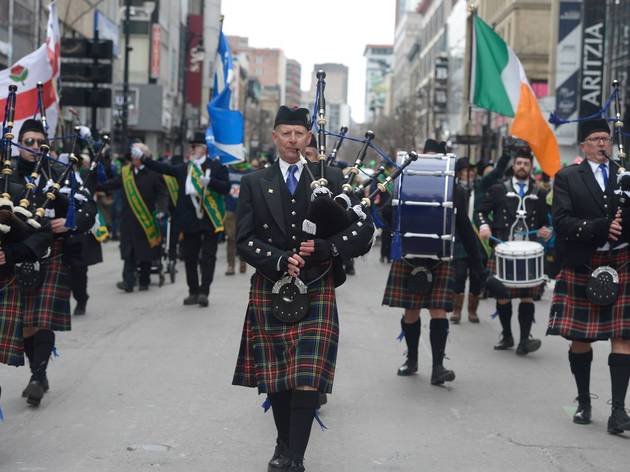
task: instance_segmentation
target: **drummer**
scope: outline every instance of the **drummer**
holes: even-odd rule
[[[422,308],[428,309],[430,314],[430,341],[433,360],[431,384],[438,385],[455,380],[455,372],[444,367],[443,362],[449,327],[447,312],[453,311],[453,302],[455,282],[454,269],[449,261],[429,259],[407,259],[403,258],[392,263],[382,303],[391,307],[399,307],[405,309],[401,324],[402,330],[407,346],[407,360],[398,370],[398,376],[410,376],[418,371],[418,349],[421,330],[420,313]],[[467,252],[471,258],[471,267],[475,274],[481,274],[483,270],[478,241],[471,224],[466,214],[465,195],[459,186],[455,186],[453,198],[456,212],[456,239],[461,239]],[[439,143],[431,138],[425,142],[423,154],[446,154],[445,142]],[[425,275],[425,284],[417,284],[418,279],[411,273]]]
[[[514,240],[526,241],[539,239],[546,241],[551,238],[552,232],[547,226],[546,191],[538,188],[531,176],[533,168],[533,155],[529,147],[520,147],[515,152],[512,167],[512,176],[491,187],[477,214],[480,238],[487,240],[491,239],[495,242]],[[531,332],[535,311],[534,298],[543,292],[544,282],[532,288],[508,288],[504,293],[504,298],[496,299],[496,308],[502,327],[500,341],[494,346],[494,350],[506,350],[515,346],[511,328],[512,308],[511,299],[519,298],[518,316],[520,328],[520,340],[515,353],[522,356],[540,349],[541,341],[532,337]],[[516,220],[519,203],[524,198],[526,214],[525,219],[526,227],[518,224],[511,230]],[[492,259],[491,265],[494,270],[496,262]]]

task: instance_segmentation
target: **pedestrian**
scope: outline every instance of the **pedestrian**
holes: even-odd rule
[[[242,179],[237,211],[237,242],[239,254],[257,270],[252,278],[249,300],[233,384],[256,388],[270,399],[277,431],[276,448],[268,467],[269,471],[304,472],[304,458],[316,409],[320,400],[320,393],[331,393],[336,362],[339,328],[334,289],[345,281],[341,258],[358,256],[368,252],[373,232],[371,221],[355,223],[341,233],[326,239],[315,239],[301,232],[311,197],[310,175],[320,178],[320,167],[301,159],[300,153],[311,139],[310,113],[306,108],[291,109],[282,105],[276,114],[272,136],[279,157],[266,169],[246,175]],[[307,288],[308,305],[304,318],[295,323],[288,323],[275,318],[272,307],[273,287],[286,274],[301,279]],[[343,177],[339,169],[327,169],[326,176],[332,194],[340,194]]]
[[[180,189],[177,200],[174,221],[177,230],[183,232],[182,249],[184,257],[189,295],[183,301],[183,305],[198,305],[206,308],[209,304],[209,294],[214,275],[218,242],[221,235],[224,231],[225,204],[224,197],[229,191],[230,187],[228,171],[218,158],[211,158],[207,153],[207,147],[204,132],[196,132],[191,143],[191,154],[187,163],[171,164],[152,160],[149,154],[145,154],[143,160],[144,165],[156,172],[176,177]],[[201,282],[198,278],[201,271]]]
[[[480,224],[479,231],[481,239],[487,240],[493,237],[501,241],[520,240],[549,240],[552,234],[547,225],[546,191],[539,189],[532,178],[533,164],[533,154],[529,148],[519,147],[515,154],[512,166],[512,176],[493,186],[489,192],[477,215]],[[515,344],[511,329],[512,309],[512,299],[519,298],[518,317],[520,329],[520,338],[516,351],[517,355],[526,355],[539,349],[542,341],[531,336],[531,330],[535,317],[535,308],[534,299],[544,290],[544,282],[537,286],[528,288],[509,288],[504,297],[496,299],[496,309],[502,328],[500,340],[494,347],[495,350],[506,350],[512,348]],[[526,228],[517,225],[515,231],[511,230],[517,219],[520,201],[523,201]],[[492,259],[492,270],[496,271],[495,263]],[[521,234],[526,229],[530,230],[528,234]]]
[[[581,122],[579,129],[580,149],[586,158],[581,163],[568,166],[554,175],[552,217],[557,235],[556,248],[561,268],[554,290],[547,334],[561,336],[571,342],[568,355],[569,363],[578,391],[578,406],[572,421],[578,424],[590,424],[592,415],[591,408],[590,377],[593,355],[592,342],[610,340],[611,352],[608,357],[612,396],[612,408],[607,427],[608,433],[617,434],[630,430],[630,419],[625,410],[625,401],[630,375],[630,275],[629,271],[630,251],[627,229],[630,225],[627,208],[620,209],[621,202],[615,192],[619,167],[611,158],[612,148],[609,124],[604,118]],[[604,272],[604,277],[619,278],[614,285],[604,283],[604,288],[610,291],[617,287],[618,296],[601,302],[589,288],[594,272]]]

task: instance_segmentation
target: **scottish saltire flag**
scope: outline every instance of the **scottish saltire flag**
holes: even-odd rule
[[[231,52],[226,36],[221,31],[217,55],[213,96],[208,105],[208,111],[210,119],[210,124],[206,131],[206,139],[209,154],[213,157],[219,155],[223,164],[232,164],[244,161],[243,148],[244,121],[241,112],[230,109],[231,92],[230,88],[233,76],[233,68]]]

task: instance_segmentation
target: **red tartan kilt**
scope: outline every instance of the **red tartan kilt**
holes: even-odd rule
[[[408,309],[443,309],[449,312],[453,310],[453,297],[455,282],[455,275],[453,265],[448,262],[441,262],[431,269],[433,280],[430,292],[425,295],[414,294],[406,288],[407,280],[415,266],[403,260],[392,262],[382,302],[383,305]],[[429,261],[434,264],[437,261]]]
[[[541,283],[540,285],[534,287],[520,288],[506,287],[507,299],[511,299],[534,298],[538,297],[542,295],[544,291],[545,284]],[[488,262],[488,267],[492,273],[496,275],[496,259],[493,255]]]
[[[9,276],[0,276],[0,363],[16,366],[24,365],[23,342],[22,319],[19,290],[12,274]]]
[[[586,341],[608,340],[614,338],[630,339],[630,264],[619,270],[619,295],[617,300],[613,305],[604,307],[592,304],[586,297],[586,286],[592,270],[584,267],[580,269],[570,268],[563,268],[556,279],[547,334],[552,335],[560,335],[569,340]],[[590,266],[593,269],[603,265],[608,265],[616,269],[630,260],[630,246],[614,252],[610,258],[607,252],[597,252],[592,256]]]
[[[322,279],[309,286],[310,312],[303,320],[295,324],[289,324],[278,321],[273,315],[271,293],[274,284],[256,272],[251,279],[251,286],[247,311],[243,329],[239,353],[232,384],[250,387],[257,387],[260,393],[272,393],[295,389],[301,386],[313,387],[322,393],[331,393],[335,371],[339,333],[339,327],[333,279],[330,273]]]
[[[44,277],[43,283],[39,288],[32,290],[21,290],[21,297],[24,328],[36,327],[56,331],[69,331],[71,327],[69,274],[67,268],[62,261],[63,240],[57,240],[53,243],[51,256],[40,262]]]

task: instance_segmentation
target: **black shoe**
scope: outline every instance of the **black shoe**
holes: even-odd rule
[[[286,472],[305,472],[305,468],[303,463],[303,459],[296,459],[294,458],[291,462],[289,466],[286,470]]]
[[[607,431],[612,434],[621,434],[625,431],[630,431],[630,418],[627,414],[624,409],[618,408],[613,408],[610,416],[608,422]]]
[[[139,291],[145,291],[149,290],[149,286],[147,285],[140,285],[139,287]]]
[[[197,298],[198,303],[200,307],[206,307],[209,305],[208,296],[206,295],[199,295]]]
[[[350,266],[345,269],[345,274],[350,276],[354,276],[356,274],[355,269],[353,266]]]
[[[86,313],[86,304],[77,304],[75,308],[73,313],[75,316],[79,316],[87,314]]]
[[[184,299],[183,304],[186,305],[194,305],[198,304],[198,295],[194,294],[192,294],[190,295]]]
[[[537,351],[541,346],[541,341],[537,339],[530,337],[529,339],[523,340],[519,342],[516,352],[517,355],[523,356],[529,353]]]
[[[455,375],[454,371],[447,369],[443,365],[439,365],[433,367],[431,378],[431,385],[441,385],[446,382],[450,382],[455,379]]]
[[[117,288],[126,292],[129,293],[133,292],[133,287],[130,287],[123,282],[117,282],[116,285]]]
[[[585,425],[591,423],[591,418],[592,414],[591,405],[590,401],[588,402],[579,402],[575,413],[573,417],[573,422],[577,424]]]
[[[272,458],[268,464],[268,472],[286,472],[291,462],[290,458],[288,456],[288,448],[282,441],[278,441]]]
[[[49,391],[49,382],[45,374],[43,380],[39,381],[45,393]],[[22,395],[25,399],[28,395],[28,384],[27,387],[23,390]],[[33,376],[29,381],[29,383],[35,380]]]
[[[42,383],[36,380],[31,380],[27,386],[24,392],[27,399],[27,403],[33,406],[39,406],[42,398],[45,392]]]
[[[504,335],[502,334],[500,339],[498,343],[494,346],[494,350],[506,350],[511,348],[514,347],[514,340],[512,336],[513,335]]]
[[[403,365],[399,367],[398,372],[397,370],[397,375],[402,376],[409,376],[415,374],[418,370],[418,361],[411,359],[407,358],[407,359]]]

